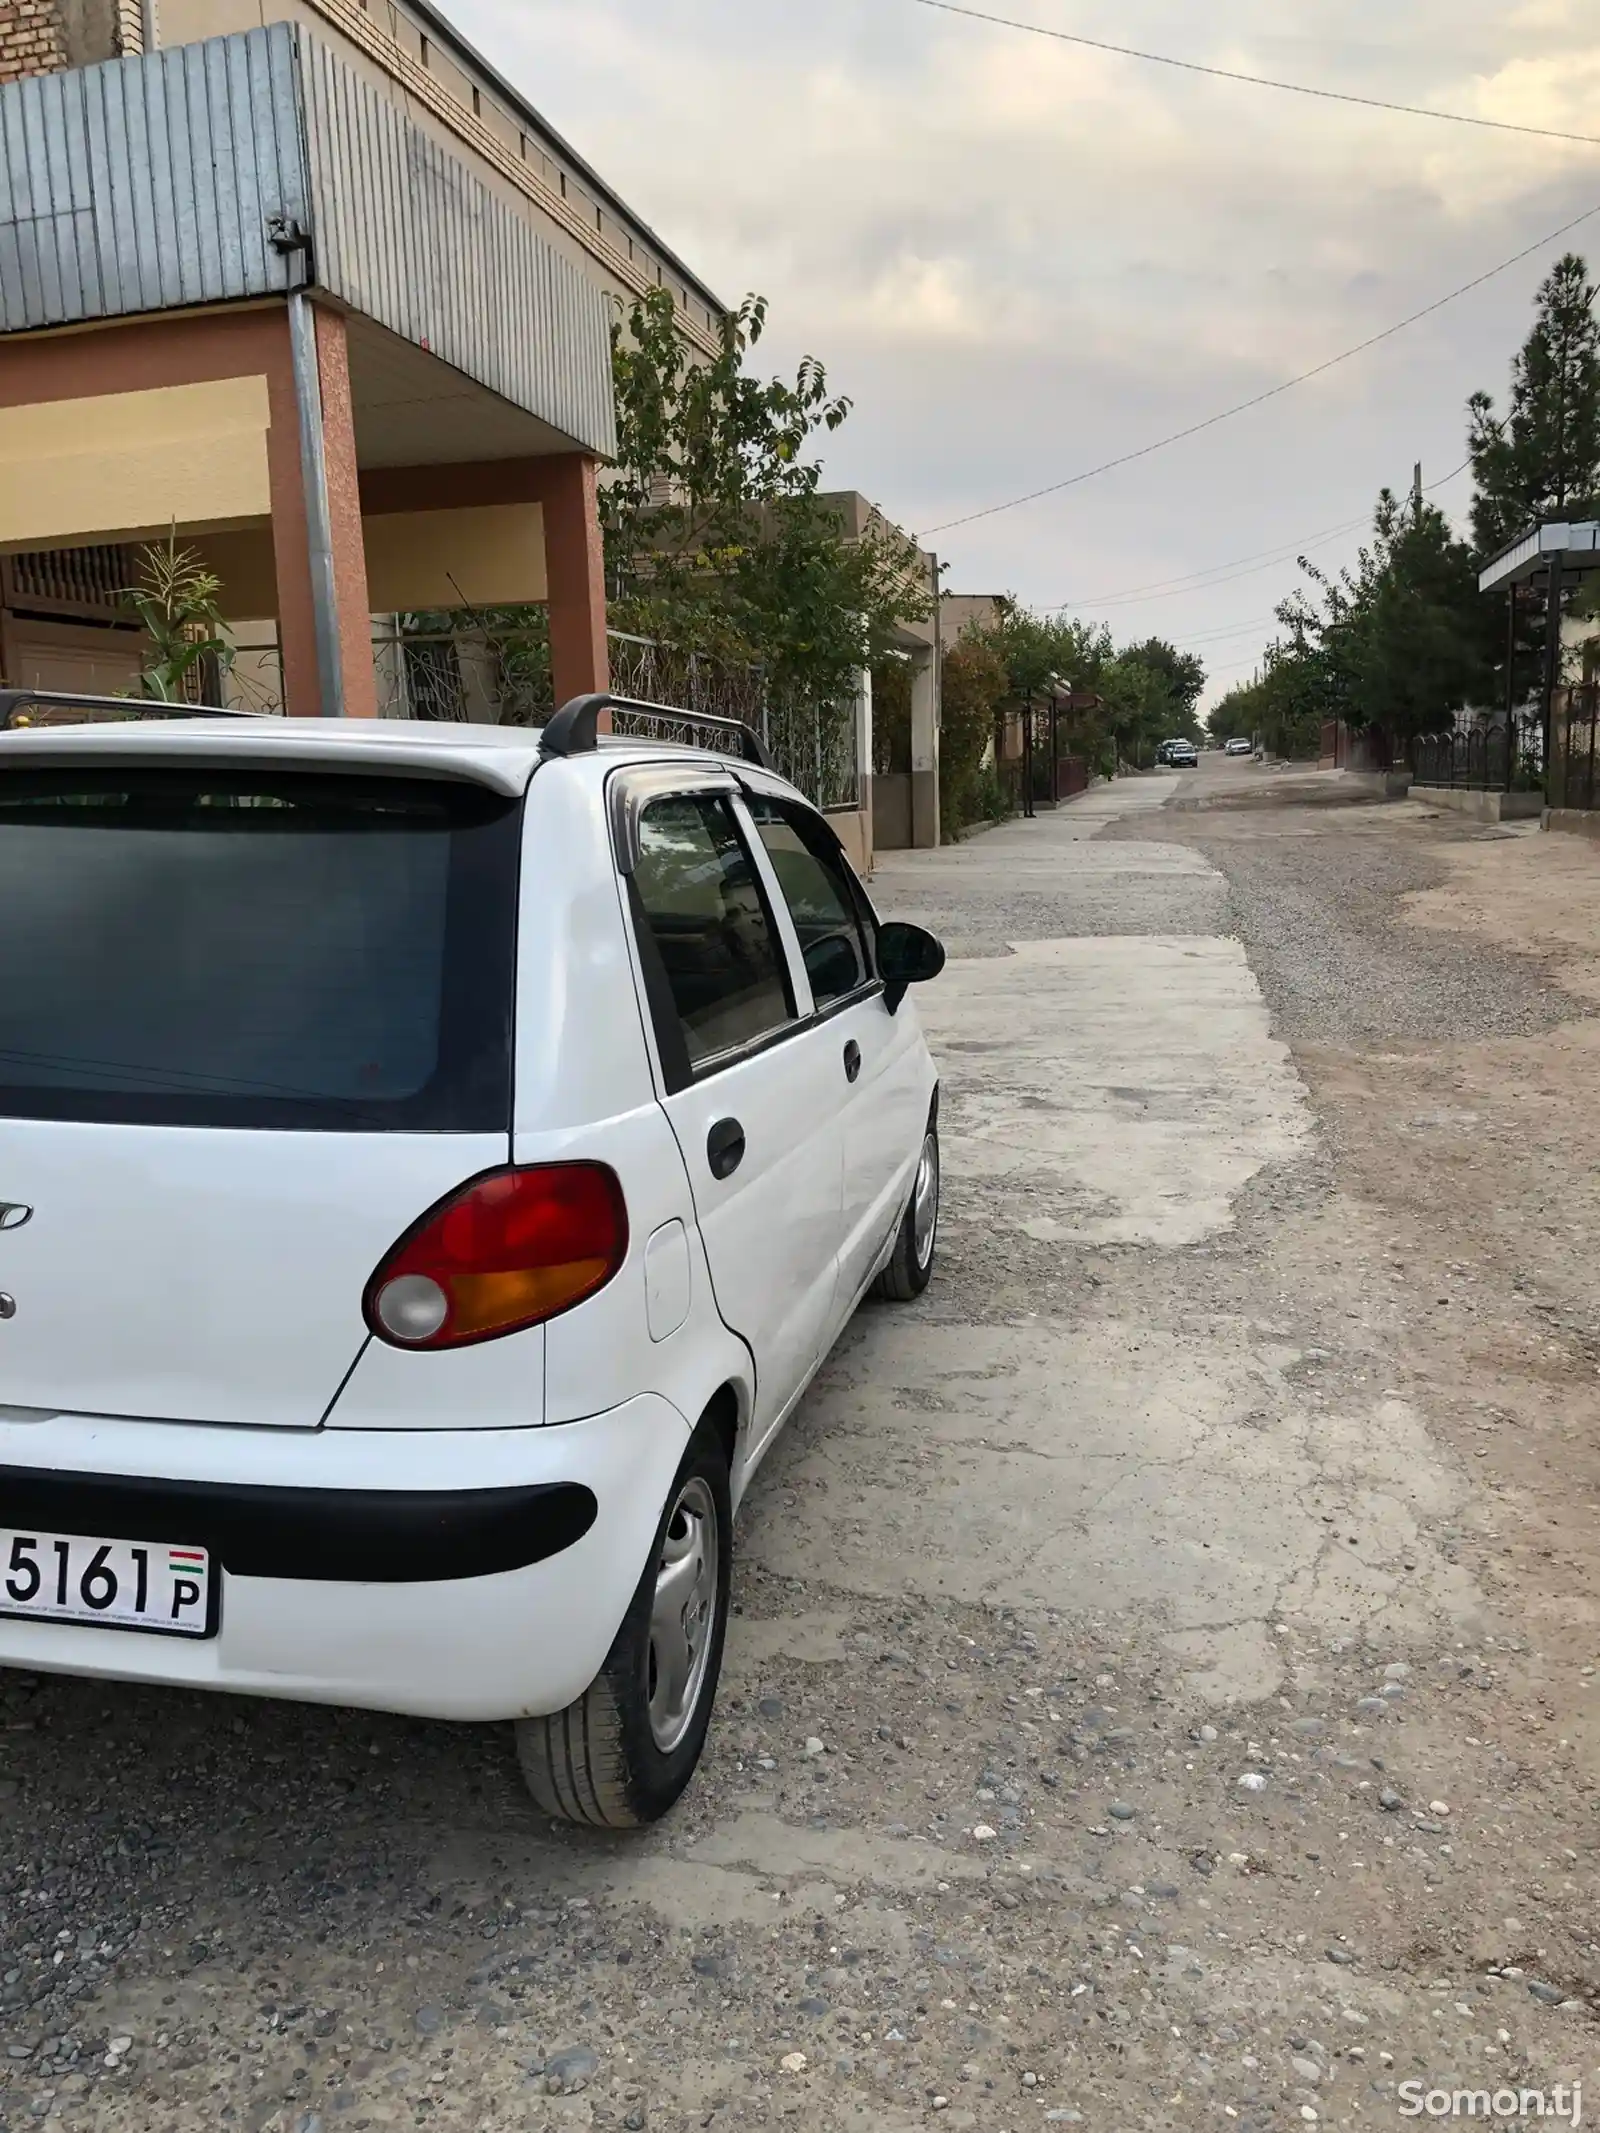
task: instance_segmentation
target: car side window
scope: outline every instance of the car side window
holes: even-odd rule
[[[759,1041],[797,1019],[783,956],[760,881],[725,793],[677,794],[653,801],[642,810],[639,827],[639,856],[633,879],[635,908],[656,955],[691,1068]]]
[[[794,923],[817,1009],[823,1009],[872,982],[876,974],[871,940],[844,860],[824,826],[800,807],[763,794],[749,794],[746,800]]]

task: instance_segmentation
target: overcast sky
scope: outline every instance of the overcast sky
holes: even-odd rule
[[[856,410],[827,448],[827,484],[860,488],[948,559],[953,590],[1001,591],[1108,620],[1123,638],[1160,632],[1205,654],[1219,689],[1249,673],[1296,573],[1292,559],[1207,588],[1132,600],[1127,594],[1308,540],[1368,513],[1380,485],[1446,477],[1465,458],[1463,402],[1478,385],[1500,393],[1552,248],[1364,357],[1212,432],[1062,494],[935,534],[931,529],[1079,471],[1230,405],[1375,333],[1600,202],[1600,151],[1359,110],[1188,76],[885,0],[451,0],[457,23],[726,301],[758,289],[772,304],[764,355],[775,369],[813,352]],[[1207,62],[1484,116],[1600,134],[1600,11],[1591,0],[1053,0],[974,0],[995,12]],[[1600,215],[1569,241],[1600,261]],[[1459,476],[1438,498],[1463,514],[1470,488]],[[1355,534],[1319,547],[1324,564],[1348,557]]]

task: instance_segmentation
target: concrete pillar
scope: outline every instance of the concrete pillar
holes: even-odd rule
[[[911,827],[913,848],[935,848],[941,841],[940,763],[939,758],[942,649],[940,606],[940,567],[936,554],[923,556],[928,572],[928,590],[931,598],[930,643],[925,652],[913,654],[911,717]]]
[[[339,650],[342,669],[342,709],[346,717],[375,717],[379,715],[348,357],[346,320],[342,314],[317,306],[315,313],[317,357],[321,380],[326,487],[332,543]]]
[[[289,349],[287,313],[277,321],[283,340],[284,363],[269,373],[271,421],[267,442],[282,710],[289,716],[317,716],[322,712],[322,689],[317,659],[310,548],[302,459],[299,406]]]
[[[529,463],[540,472],[538,500],[543,504],[548,585],[548,615],[554,697],[557,707],[576,695],[607,691],[609,682],[603,547],[597,508],[597,461],[583,453],[568,453]]]
[[[854,712],[855,744],[858,773],[858,809],[861,817],[864,854],[863,874],[871,874],[875,860],[873,826],[873,698],[871,669],[863,668],[857,674]]]
[[[557,707],[575,695],[604,692],[609,685],[603,552],[597,508],[597,463],[586,453],[563,453],[523,459],[369,470],[362,483],[362,500],[368,514],[468,508],[487,505],[538,503],[542,512],[553,692]]]
[[[938,662],[936,645],[912,656],[911,699],[911,795],[912,847],[929,848],[939,845],[939,803]]]
[[[267,401],[265,513],[270,513],[285,709],[310,716],[320,709],[298,407],[286,309],[263,307],[156,320],[120,323],[63,336],[7,338],[0,342],[0,406],[17,406],[258,377],[265,380]],[[42,528],[39,546],[64,546],[130,538],[128,522]],[[335,405],[331,424],[336,453],[353,453],[346,381],[344,413]],[[179,536],[203,523],[199,510],[182,513]],[[347,588],[357,584],[346,554],[343,576]],[[355,554],[361,557],[358,521]],[[150,513],[160,529],[160,509]]]

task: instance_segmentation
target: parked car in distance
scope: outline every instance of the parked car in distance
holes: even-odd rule
[[[701,1757],[722,1657],[735,1507],[839,1332],[867,1293],[910,1300],[931,1278],[939,1217],[938,1080],[907,989],[943,967],[932,935],[878,919],[829,825],[735,728],[746,758],[596,732],[609,698],[568,704],[545,728],[154,715],[12,693],[0,706],[0,1313],[0,1665],[515,1725],[523,1773],[541,1808],[581,1824],[639,1826],[675,1802]]]
[[[1225,744],[1224,753],[1229,756],[1248,756],[1254,753],[1253,741],[1245,737],[1235,736],[1229,738]]]

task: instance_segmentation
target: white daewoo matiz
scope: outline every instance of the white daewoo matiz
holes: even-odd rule
[[[170,716],[14,693],[0,699],[0,1605],[0,1665],[516,1724],[525,1777],[541,1806],[581,1823],[647,1823],[677,1799],[701,1755],[722,1655],[735,1505],[831,1344],[868,1290],[909,1299],[928,1283],[938,1220],[937,1078],[906,989],[943,966],[931,935],[878,920],[825,820],[761,760],[596,734],[608,698],[579,699],[543,729]]]

